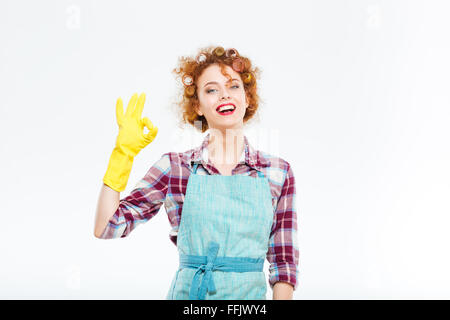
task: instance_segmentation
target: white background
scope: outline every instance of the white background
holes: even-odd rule
[[[115,101],[120,95],[126,103],[134,92],[148,94],[144,112],[160,129],[157,138],[137,156],[124,197],[164,152],[183,151],[198,145],[203,137],[190,129],[178,126],[179,118],[174,106],[180,84],[171,72],[180,57],[195,55],[198,48],[211,45],[235,48],[262,70],[259,86],[262,100],[258,117],[246,130],[252,146],[281,157],[291,163],[296,178],[300,257],[300,283],[294,299],[450,299],[449,215],[450,167],[449,134],[450,71],[449,4],[445,1],[330,1],[110,1],[1,1],[0,6],[0,137],[1,162],[0,299],[164,299],[178,264],[176,248],[168,238],[170,227],[164,207],[155,217],[123,239],[99,240],[93,236],[95,209],[103,177],[116,136]]]

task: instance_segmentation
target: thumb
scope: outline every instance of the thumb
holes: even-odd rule
[[[153,124],[147,117],[143,117],[142,121],[144,125],[149,131],[148,133],[143,136],[151,142],[152,141],[153,141],[157,134],[158,130],[159,129],[155,126]]]

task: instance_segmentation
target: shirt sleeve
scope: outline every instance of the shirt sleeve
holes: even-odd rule
[[[119,238],[128,236],[131,231],[135,229],[138,225],[147,221],[157,214],[166,197],[169,183],[170,171],[171,166],[169,153],[166,153],[152,166],[141,180],[137,184],[128,196],[120,200],[119,205],[116,211],[109,221],[100,238],[105,239]]]
[[[276,208],[276,221],[270,235],[269,246],[267,254],[267,259],[270,263],[269,270],[269,283],[272,289],[275,283],[280,281],[289,283],[296,289],[297,287],[299,254],[297,238],[297,221],[295,178],[291,167],[287,162],[286,174]]]

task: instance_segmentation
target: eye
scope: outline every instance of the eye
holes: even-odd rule
[[[208,94],[213,90],[217,90],[215,89],[210,89],[206,91]],[[237,85],[234,85],[233,87],[232,85],[232,89],[234,87],[238,88],[241,86]]]

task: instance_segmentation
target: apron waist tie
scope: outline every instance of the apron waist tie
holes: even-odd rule
[[[180,264],[179,268],[191,268],[196,269],[192,282],[189,295],[189,300],[205,300],[206,294],[208,292],[215,292],[216,290],[213,278],[212,271],[216,270],[228,272],[259,272],[263,271],[264,259],[240,257],[217,257],[219,246],[219,244],[215,242],[210,242],[206,256],[184,255],[180,253]],[[204,273],[202,281],[200,282],[201,274]]]

